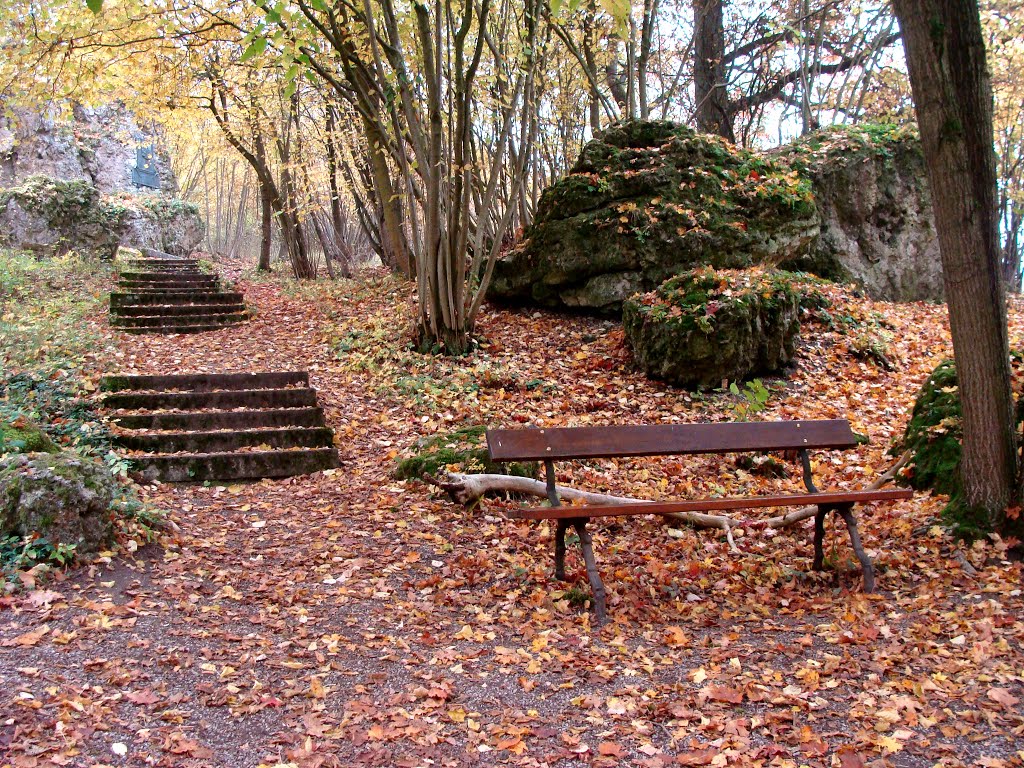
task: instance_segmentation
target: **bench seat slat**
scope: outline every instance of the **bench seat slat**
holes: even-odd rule
[[[881,489],[829,492],[775,496],[701,499],[666,502],[643,502],[627,504],[525,508],[508,511],[507,516],[513,519],[564,519],[653,514],[667,514],[677,512],[704,512],[752,508],[859,503],[873,501],[908,499],[914,495],[911,489]]]
[[[488,450],[493,461],[515,461],[579,459],[781,450],[850,448],[856,445],[856,439],[847,420],[798,420],[778,422],[738,422],[523,429],[496,429],[487,431]]]

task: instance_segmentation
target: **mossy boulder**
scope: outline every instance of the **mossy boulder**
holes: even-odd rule
[[[55,453],[59,450],[40,426],[22,417],[10,421],[0,418],[0,455],[11,453],[32,453],[36,452],[49,453]]]
[[[915,400],[909,421],[902,438],[895,443],[891,451],[895,456],[908,450],[912,453],[899,480],[917,490],[930,491],[949,496],[951,500],[941,515],[954,535],[969,540],[981,538],[993,531],[993,521],[980,510],[971,508],[963,499],[960,466],[962,454],[962,409],[956,367],[952,359],[939,364],[923,384]],[[1019,386],[1024,370],[1024,358],[1019,351],[1011,355],[1017,402],[1016,426],[1018,431],[1024,418],[1024,407]]]
[[[830,279],[857,282],[872,298],[895,301],[942,298],[941,266],[921,145],[914,129],[883,125],[829,128],[769,153],[737,148],[719,137],[700,134],[675,123],[634,121],[611,127],[586,145],[571,172],[542,193],[534,221],[519,244],[496,263],[488,295],[495,300],[606,313],[617,312],[623,300],[636,291],[649,291],[674,274],[697,267],[734,268],[769,266],[808,272]]]
[[[787,259],[807,252],[818,231],[811,184],[783,163],[761,153],[738,148],[719,137],[700,134],[670,121],[630,122],[611,127],[587,144],[570,174],[543,192],[534,221],[521,244],[497,262],[488,295],[499,300],[617,312],[623,300],[634,292],[650,290],[675,273],[696,267],[739,268]]]
[[[756,374],[776,372],[792,359],[799,330],[800,293],[793,283],[793,274],[775,270],[716,270],[705,267],[670,278],[653,291],[631,297],[623,306],[623,323],[627,341],[639,366],[650,376],[683,386],[719,386],[725,380],[740,380]]]
[[[495,463],[490,460],[485,441],[486,426],[472,425],[450,432],[423,438],[418,442],[412,454],[398,460],[394,474],[398,479],[419,479],[425,474],[435,475],[449,470],[471,473],[493,473],[527,477],[535,477],[537,470],[536,463]]]
[[[117,491],[116,483],[106,467],[70,452],[14,454],[0,460],[0,535],[21,537],[37,534],[55,546],[62,544],[74,546],[77,554],[90,556],[109,546],[114,530],[114,518],[111,506]]]
[[[64,180],[41,176],[32,176],[16,187],[0,191],[0,217],[6,231],[4,238],[9,245],[46,255],[63,253],[72,250],[112,260],[126,223],[128,212],[124,206],[102,198],[95,186],[84,180]]]

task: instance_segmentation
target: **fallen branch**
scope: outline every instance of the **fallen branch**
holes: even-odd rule
[[[442,480],[425,473],[423,480],[444,490],[453,502],[469,507],[475,505],[485,494],[507,492],[547,498],[547,488],[545,482],[535,479],[498,474],[469,474],[448,472]],[[698,512],[676,512],[663,515],[666,520],[685,523],[697,527],[724,530],[732,551],[738,551],[733,539],[732,528],[739,527],[780,529],[814,516],[818,507],[812,505],[763,521],[738,521],[728,515],[715,515]],[[584,491],[560,484],[555,490],[561,499],[596,505],[646,503],[650,500]],[[892,480],[910,458],[910,452],[906,451],[897,462],[875,480],[866,490],[877,490]]]
[[[453,502],[468,506],[475,505],[486,493],[511,492],[547,498],[546,483],[535,479],[497,474],[477,474],[447,473],[446,478],[441,480],[428,474],[423,475],[425,481],[446,491]],[[714,528],[724,530],[732,551],[738,551],[732,535],[733,521],[729,516],[694,512],[684,512],[665,516],[677,521],[704,528]],[[583,491],[567,486],[555,486],[560,498],[571,501],[579,501],[596,505],[643,503],[649,500]]]
[[[783,528],[814,516],[817,510],[816,506],[810,505],[786,514],[761,521],[748,521],[745,525],[754,528],[769,528],[776,529]],[[904,467],[911,457],[911,451],[904,452],[894,465],[881,475],[869,486],[864,490],[877,490],[893,480],[900,469]]]

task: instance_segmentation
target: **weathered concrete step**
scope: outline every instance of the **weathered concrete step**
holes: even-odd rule
[[[199,272],[192,274],[185,272],[176,273],[170,272],[122,272],[119,282],[122,285],[139,285],[143,286],[154,285],[191,286],[208,286],[221,282],[216,274],[203,274]]]
[[[167,432],[120,435],[114,441],[121,447],[153,454],[182,452],[201,453],[231,452],[239,449],[263,446],[270,448],[309,448],[332,447],[333,431],[327,427],[311,428],[297,428],[261,430],[194,432]]]
[[[200,273],[200,266],[198,262],[139,261],[139,260],[122,261],[118,263],[127,270],[134,271],[147,271],[167,273]]]
[[[218,288],[199,287],[187,288],[155,288],[133,287],[118,292],[118,296],[123,294],[146,296],[187,296],[194,295],[203,297],[213,295],[218,296],[237,292],[231,291],[224,291]]]
[[[197,312],[219,315],[245,312],[246,308],[243,302],[239,301],[235,303],[208,303],[197,306],[180,304],[165,304],[144,303],[111,307],[111,312],[121,317],[138,317],[159,315],[163,317],[178,316],[190,316]]]
[[[144,281],[120,280],[116,286],[122,291],[147,290],[220,290],[220,280],[216,279],[198,282],[166,280],[158,281]]]
[[[110,294],[110,304],[111,308],[134,305],[154,305],[158,304],[177,305],[233,303],[241,304],[244,296],[238,292],[225,292],[217,291],[203,292],[183,291],[170,293],[166,292],[116,292]]]
[[[144,334],[156,334],[169,335],[190,334],[222,330],[239,325],[239,321],[230,323],[210,324],[193,324],[171,325],[116,328],[125,333],[137,335]]]
[[[136,329],[162,327],[183,322],[187,319],[188,325],[227,325],[236,324],[249,318],[245,311],[240,312],[235,309],[226,313],[207,312],[207,307],[203,307],[202,313],[192,314],[183,317],[179,314],[172,313],[165,315],[157,312],[157,308],[150,308],[149,314],[145,316],[124,316],[117,312],[110,322],[113,327],[123,329]]]
[[[307,371],[210,374],[205,373],[156,375],[113,375],[101,377],[100,390],[106,392],[133,390],[151,391],[156,390],[183,390],[201,392],[232,390],[279,389],[291,386],[309,387],[309,376]]]
[[[108,394],[104,397],[104,406],[111,409],[136,410],[171,409],[178,410],[192,410],[242,408],[292,408],[316,405],[316,390],[306,387],[289,389],[267,389],[197,392],[118,393]]]
[[[121,281],[158,282],[168,281],[172,282],[197,283],[216,282],[219,278],[216,274],[196,273],[143,272],[122,272],[119,277]]]
[[[339,464],[337,453],[332,447],[289,451],[262,451],[231,453],[190,454],[144,457],[131,460],[145,477],[166,482],[188,482],[192,481],[250,479],[270,477],[285,477],[336,468]]]
[[[262,409],[238,411],[217,411],[129,414],[113,417],[113,421],[123,429],[139,430],[194,431],[209,431],[219,429],[252,429],[264,427],[322,427],[326,424],[322,408],[317,407],[286,409]]]

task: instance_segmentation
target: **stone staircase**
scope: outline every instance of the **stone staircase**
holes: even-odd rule
[[[110,295],[111,325],[129,333],[191,333],[214,330],[238,324],[249,318],[241,293],[222,290],[218,275],[201,272],[197,258],[178,258],[168,255],[149,255],[124,259],[117,290]]]
[[[101,379],[104,409],[115,430],[115,443],[125,450],[123,454],[147,479],[168,482],[253,479],[299,475],[337,467],[339,463],[332,432],[327,426],[314,389],[309,387],[308,372],[168,375],[111,375]]]

